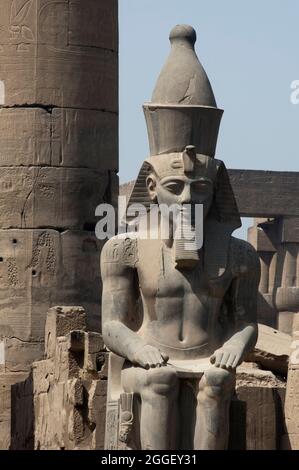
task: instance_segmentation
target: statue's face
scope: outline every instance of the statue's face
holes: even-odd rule
[[[192,179],[186,176],[171,176],[160,179],[155,175],[148,176],[147,182],[149,194],[152,201],[156,201],[159,205],[164,204],[168,206],[175,204],[190,204],[193,206],[196,204],[202,204],[203,208],[203,213],[204,219],[208,214],[212,204],[214,192],[212,181],[204,177],[200,177]]]

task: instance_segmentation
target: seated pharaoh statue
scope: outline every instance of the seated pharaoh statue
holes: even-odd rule
[[[110,352],[109,365],[106,434],[106,449],[142,449],[165,450],[188,449],[226,449],[228,445],[230,404],[235,390],[236,369],[255,345],[257,338],[256,310],[260,267],[258,256],[251,245],[232,236],[233,231],[241,225],[238,210],[225,166],[222,161],[215,159],[215,150],[222,112],[217,106],[209,80],[195,53],[196,33],[191,26],[181,25],[175,27],[170,34],[171,52],[158,80],[151,102],[144,105],[150,144],[150,157],[144,161],[128,204],[145,206],[145,217],[148,221],[152,206],[158,208],[158,223],[155,227],[156,236],[152,236],[151,224],[143,225],[132,236],[128,233],[115,236],[106,243],[102,252],[101,269],[103,284],[102,311],[102,330],[105,343]],[[174,206],[178,209],[171,213],[160,209]]]

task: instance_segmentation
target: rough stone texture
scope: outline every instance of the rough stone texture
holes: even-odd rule
[[[299,243],[299,218],[294,218],[296,217],[290,218],[285,217],[280,220],[281,236],[281,242],[284,243]]]
[[[284,376],[287,376],[289,358],[291,351],[291,347],[292,337],[284,333],[278,331],[265,325],[260,324],[258,325],[259,331],[258,340],[253,352],[249,354],[248,359],[249,361],[258,363],[265,369]]]
[[[43,341],[46,313],[49,307],[63,301],[67,305],[77,304],[81,301],[88,312],[88,325],[90,329],[100,330],[100,293],[101,285],[99,269],[100,255],[102,243],[96,239],[92,232],[68,231],[62,233],[52,230],[5,230],[0,232],[0,270],[2,282],[0,288],[0,335],[9,338],[15,337],[22,341]]]
[[[98,204],[114,202],[118,190],[118,60],[118,1],[112,0],[2,0],[0,12],[0,79],[5,89],[4,103],[0,110],[0,214],[0,340],[1,350],[0,373],[7,374],[9,383],[14,383],[9,374],[15,373],[15,381],[19,381],[18,372],[29,371],[32,361],[41,359],[46,312],[53,305],[82,305],[86,308],[89,328],[99,331],[101,285],[99,273],[99,256],[102,245],[94,236],[95,210]],[[0,437],[0,448],[8,448],[8,440]],[[1,409],[0,418],[10,415],[7,410]],[[25,389],[29,400],[28,385]]]
[[[249,229],[249,240],[258,251],[260,257],[261,267],[261,280],[259,288],[260,292],[258,315],[259,321],[278,328],[279,330],[288,334],[292,334],[294,316],[299,310],[299,267],[298,218],[283,216],[272,219],[255,219],[254,226]]]
[[[11,389],[12,385],[18,382],[25,380],[29,373],[12,373],[6,372],[4,373],[0,373],[0,435],[1,449],[8,449],[10,445],[11,433],[11,414],[14,409],[11,403]]]
[[[101,109],[117,112],[117,52],[117,2],[113,0],[90,1],[82,0],[73,1],[63,0],[55,3],[49,0],[2,0],[1,7],[0,57],[0,75],[5,85],[5,106],[29,104],[74,108]],[[87,29],[89,33],[81,33]]]
[[[229,174],[239,209],[241,215],[245,217],[266,217],[289,216],[294,217],[299,216],[299,207],[297,203],[298,197],[299,173],[295,172],[281,172],[269,171],[247,170],[229,170]]]
[[[118,164],[117,141],[115,137],[118,131],[118,118],[116,113],[77,109],[62,109],[54,108],[49,111],[39,108],[29,108],[0,109],[0,133],[1,137],[0,162],[0,167],[13,166],[32,166],[92,168],[98,171],[105,170],[118,170]]]
[[[260,219],[256,218],[254,221],[254,226],[248,229],[248,241],[254,246],[257,251],[275,253],[277,248],[274,240],[270,237],[268,232],[265,232],[262,227],[258,227],[260,223],[265,222],[265,219]]]
[[[276,450],[280,448],[281,437],[283,432],[282,424],[283,408],[286,383],[269,371],[260,370],[255,368],[249,369],[242,364],[237,371],[236,395],[232,403],[230,413],[231,424],[230,441],[229,448],[236,450]]]
[[[284,449],[299,450],[299,314],[294,315],[294,327],[292,347],[293,351],[290,357],[288,375],[285,406],[285,433],[283,437],[282,445]]]
[[[86,226],[96,224],[95,208],[106,200],[105,194],[110,190],[109,174],[89,169],[74,168],[24,167],[1,168],[0,185],[2,189],[0,197],[1,227],[5,229],[12,228],[40,228],[44,227],[55,228],[65,228],[82,229]],[[111,178],[117,178],[114,174]]]
[[[107,354],[101,337],[98,333],[86,332],[86,315],[83,307],[72,307],[57,307],[50,309],[47,319],[46,331],[45,360],[33,363],[32,370],[28,379],[24,382],[14,385],[12,391],[12,449],[71,449],[103,449],[105,417],[107,371],[105,366]]]

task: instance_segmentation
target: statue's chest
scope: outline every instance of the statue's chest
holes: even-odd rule
[[[159,240],[156,240],[147,245],[144,242],[139,249],[139,258],[137,266],[139,285],[141,291],[144,297],[150,298],[154,297],[159,298],[182,298],[190,295],[194,295],[207,298],[212,297],[220,298],[224,296],[231,282],[231,276],[229,272],[217,279],[211,280],[205,275],[203,264],[199,263],[195,268],[180,270],[175,267],[174,260],[171,249],[165,248]]]

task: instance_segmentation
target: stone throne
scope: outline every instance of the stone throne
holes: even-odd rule
[[[180,201],[183,215],[179,222],[175,219],[166,239],[143,241],[139,231],[135,237],[117,236],[107,242],[100,257],[103,283],[102,326],[104,341],[110,351],[107,400],[106,449],[224,449],[228,446],[229,409],[236,382],[235,369],[253,349],[257,339],[256,308],[259,274],[259,261],[255,250],[245,242],[232,238],[233,231],[240,226],[240,218],[224,162],[214,159],[220,123],[223,111],[218,109],[209,80],[195,53],[196,33],[192,27],[180,24],[170,32],[171,50],[170,55],[159,77],[151,102],[144,105],[150,145],[150,156],[143,164],[128,204],[143,204],[148,214],[153,202],[160,207],[162,199]],[[203,206],[203,246],[197,245],[196,232],[191,223],[188,227],[192,249],[186,249],[183,236],[176,239],[177,231],[188,225],[184,218],[184,205],[189,202]],[[182,309],[182,331],[176,334],[177,324],[173,319],[170,303],[178,316]],[[161,430],[152,431],[150,421],[154,424],[153,415],[161,422]],[[199,317],[205,319],[199,328]]]

